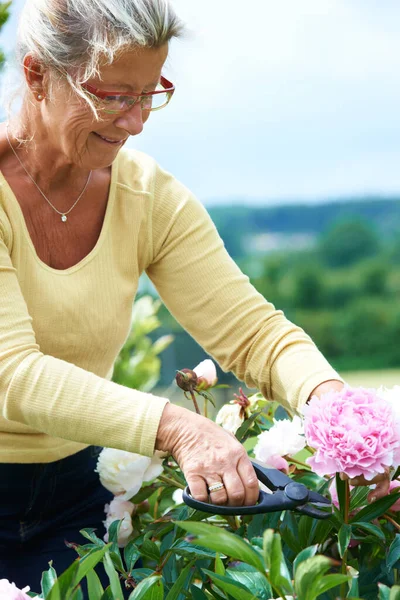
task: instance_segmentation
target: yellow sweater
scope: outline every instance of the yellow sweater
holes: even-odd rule
[[[37,256],[18,203],[4,177],[0,177],[0,462],[48,462],[68,456],[91,444],[117,448],[148,455],[152,455],[158,424],[167,399],[120,386],[110,381],[114,362],[129,333],[132,307],[140,274],[146,270],[168,308],[181,324],[218,362],[224,370],[231,370],[250,387],[258,387],[263,394],[295,409],[304,404],[313,388],[327,379],[340,379],[303,331],[289,322],[258,294],[228,255],[206,211],[189,191],[144,154],[123,149],[113,165],[109,200],[101,234],[94,249],[75,266],[62,271],[47,266]]]

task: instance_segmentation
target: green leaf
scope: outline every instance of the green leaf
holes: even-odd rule
[[[41,587],[42,593],[43,598],[46,598],[51,589],[55,583],[57,579],[57,574],[53,567],[52,567],[50,562],[50,566],[49,570],[42,573],[41,583]]]
[[[76,579],[76,583],[78,583],[86,576],[88,572],[96,566],[103,558],[109,546],[104,546],[103,548],[93,551],[89,554],[79,560],[77,574]]]
[[[150,485],[142,487],[137,494],[130,499],[131,502],[135,504],[139,504],[145,500],[146,500],[151,497],[154,493],[156,491],[161,487],[160,484],[150,484]]]
[[[153,575],[141,581],[135,589],[130,595],[128,600],[163,600],[164,594],[163,582],[160,575]]]
[[[64,600],[69,597],[69,592],[73,590],[73,589],[77,583],[77,574],[79,566],[78,560],[75,560],[70,566],[56,581],[46,599],[47,600]]]
[[[353,512],[361,507],[367,505],[367,497],[370,490],[369,486],[358,486],[351,490],[350,507],[350,512]]]
[[[194,585],[191,585],[190,591],[191,595],[192,600],[208,600],[208,597],[201,589]]]
[[[230,567],[226,571],[226,575],[245,586],[246,589],[253,594],[260,600],[269,600],[272,596],[272,591],[269,583],[266,577],[259,572],[254,567],[242,562],[240,562]]]
[[[227,593],[231,596],[237,600],[257,600],[257,597],[251,593],[247,591],[246,587],[240,583],[233,580],[229,577],[218,575],[209,570],[203,569],[203,571],[212,581],[217,587]]]
[[[165,600],[177,600],[183,589],[189,586],[191,582],[192,578],[194,574],[194,569],[192,574],[190,572],[194,563],[194,560],[188,564],[183,570],[180,574],[178,578],[170,590]]]
[[[131,571],[131,576],[138,582],[139,582],[148,577],[154,574],[155,572],[154,570],[146,568],[139,568]]]
[[[400,600],[400,586],[393,586],[390,591],[389,600]]]
[[[299,600],[308,600],[310,591],[311,587],[320,582],[322,577],[331,566],[332,562],[328,557],[318,555],[308,558],[300,563],[297,569],[294,582],[294,586],[298,599]]]
[[[281,539],[280,535],[271,529],[267,529],[264,534],[263,541],[265,563],[269,572],[269,580],[272,586],[281,592],[283,590],[287,593],[291,593],[293,589],[290,575],[282,552]]]
[[[370,504],[361,510],[355,515],[350,519],[350,523],[354,521],[360,522],[363,521],[363,522],[370,521],[380,516],[388,510],[400,497],[400,492],[396,492],[388,495]]]
[[[246,435],[256,419],[258,418],[262,411],[258,411],[258,412],[252,414],[249,418],[244,421],[236,432],[235,437],[241,442]]]
[[[139,550],[135,544],[134,541],[130,541],[124,549],[124,559],[128,572],[131,572],[134,566],[141,555]]]
[[[105,542],[96,536],[95,532],[96,530],[92,528],[88,528],[80,530],[81,535],[82,535],[86,538],[92,542],[97,545],[104,546]]]
[[[400,534],[396,534],[395,538],[391,544],[389,548],[388,554],[386,560],[386,566],[388,571],[390,572],[395,564],[400,558]]]
[[[210,558],[214,559],[216,555],[215,551],[208,550],[196,544],[180,539],[170,548],[170,551],[175,553],[186,558],[191,558],[195,556],[198,558]]]
[[[317,543],[316,545],[310,546],[302,550],[296,557],[293,562],[293,571],[295,577],[296,571],[300,563],[307,559],[312,557],[316,554],[318,547]]]
[[[157,562],[160,560],[160,552],[159,548],[156,543],[155,543],[148,539],[145,539],[143,543],[140,547],[140,549],[141,555],[154,561]]]
[[[84,600],[84,598],[82,590],[80,586],[78,586],[73,592],[72,590],[70,597],[69,595],[69,600]]]
[[[192,534],[197,536],[197,541],[203,546],[250,564],[263,573],[265,573],[265,568],[262,559],[256,550],[242,539],[235,535],[222,529],[205,523],[187,522],[178,521],[176,523],[179,527]]]
[[[94,570],[90,570],[86,576],[89,600],[99,600],[102,596],[104,592],[103,588],[99,579],[97,575]]]
[[[349,598],[358,597],[359,595],[359,571],[354,568],[350,566],[347,566],[347,570],[349,574],[351,577],[351,582],[349,582],[349,589],[348,596]]]
[[[219,553],[216,554],[215,563],[215,572],[216,574],[224,576],[225,574],[225,568],[223,563],[220,557]]]
[[[347,524],[343,524],[340,529],[338,533],[338,546],[340,557],[342,558],[347,549],[351,538],[352,530],[351,526]]]
[[[315,591],[315,596],[311,596],[317,598],[322,594],[331,589],[351,580],[351,577],[343,574],[329,574],[323,576],[317,583],[313,585],[312,589],[310,590],[311,594]]]
[[[384,534],[382,530],[378,527],[368,522],[357,522],[357,521],[352,523],[352,528],[358,527],[385,541],[386,539]]]
[[[390,588],[387,587],[387,586],[380,583],[378,583],[379,593],[379,600],[390,600]]]
[[[119,578],[118,574],[115,569],[109,554],[109,552],[106,552],[103,562],[105,571],[110,581],[110,585],[114,600],[123,600],[124,597]]]
[[[107,587],[103,594],[101,598],[101,600],[114,600],[113,597],[112,591],[111,590],[111,586]]]

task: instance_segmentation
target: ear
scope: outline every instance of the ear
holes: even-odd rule
[[[24,73],[26,82],[29,88],[38,101],[45,99],[44,78],[45,70],[43,66],[39,60],[31,54],[27,54],[24,58],[23,63]]]

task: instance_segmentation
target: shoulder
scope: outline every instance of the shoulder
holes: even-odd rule
[[[160,199],[165,200],[169,198],[171,200],[191,196],[190,191],[178,180],[170,173],[162,168],[154,158],[142,152],[131,149],[122,149],[118,156],[118,175],[117,184],[136,192],[140,191],[148,193],[152,196],[155,204]]]

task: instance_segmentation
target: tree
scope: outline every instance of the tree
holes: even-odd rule
[[[12,1],[4,3],[0,3],[0,31],[10,16],[9,9],[12,3]],[[5,57],[4,53],[0,50],[0,70],[3,66],[5,61]]]
[[[322,258],[327,265],[334,268],[338,268],[352,265],[361,260],[375,256],[380,251],[380,244],[378,235],[368,222],[354,218],[350,220],[336,222],[321,239],[319,243],[319,249]]]

